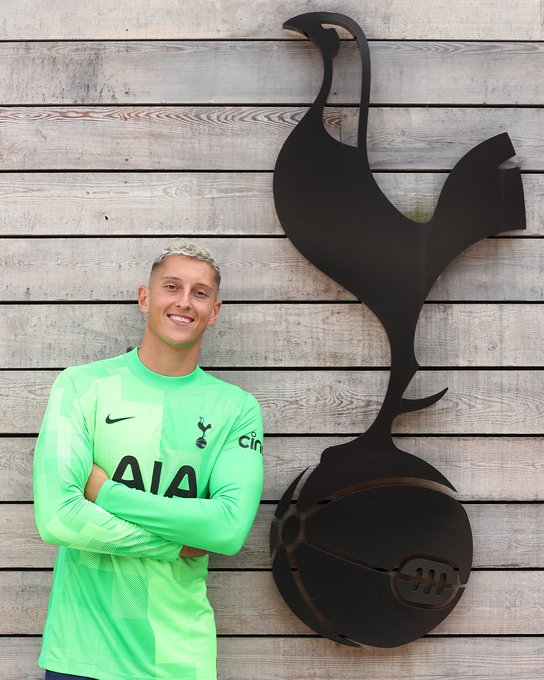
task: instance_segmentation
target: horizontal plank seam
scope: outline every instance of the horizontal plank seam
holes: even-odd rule
[[[266,38],[262,37],[231,37],[223,38],[211,37],[155,38],[151,37],[141,38],[130,37],[126,38],[48,38],[40,39],[34,38],[0,39],[0,44],[83,43],[119,43],[123,44],[134,43],[176,43],[191,42],[200,43],[204,42],[221,43],[253,42],[274,44],[284,42],[301,43],[306,42],[305,38],[291,37],[286,34],[285,37]],[[402,43],[410,42],[423,43],[437,43],[492,44],[528,44],[541,45],[542,41],[531,39],[490,39],[437,37],[433,38],[407,37],[403,36],[398,38],[392,37],[388,38],[384,37],[371,38],[367,37],[369,43],[393,42]],[[356,42],[354,38],[340,37],[340,43],[349,43]]]
[[[68,103],[56,102],[24,103],[0,103],[0,108],[36,109],[41,108],[82,109],[89,108],[96,109],[105,108],[128,109],[154,107],[167,108],[190,108],[195,107],[211,109],[226,107],[284,108],[297,109],[310,107],[313,103],[313,99],[294,103],[290,101],[283,102],[227,101],[222,102],[220,99],[211,103],[205,100],[201,102],[195,101],[188,102],[180,101],[154,101],[120,102],[116,101],[104,102],[86,102]],[[542,102],[516,104],[508,103],[493,103],[487,104],[483,102],[462,103],[418,102],[403,103],[385,102],[371,102],[368,108],[405,109],[466,109],[509,109],[513,110],[524,109],[542,109]],[[343,102],[328,103],[329,108],[359,109],[359,103]]]
[[[544,432],[518,433],[499,432],[479,433],[451,433],[397,432],[393,431],[392,435],[396,438],[408,437],[415,438],[445,438],[492,438],[497,439],[524,438],[534,438],[536,439],[544,437]],[[306,438],[329,437],[357,437],[361,435],[361,432],[336,432],[304,433],[305,432],[269,433],[265,432],[265,437],[302,437]],[[26,438],[37,437],[39,433],[31,432],[19,432],[15,433],[5,432],[0,432],[0,439],[7,438]]]
[[[38,306],[77,305],[136,305],[137,299],[95,299],[45,300],[0,300],[0,306],[27,306],[34,305]],[[261,306],[266,305],[288,306],[299,305],[309,306],[316,305],[352,305],[357,306],[361,304],[358,300],[342,300],[330,299],[308,300],[284,300],[278,298],[271,300],[264,300],[224,299],[222,304],[227,305]],[[501,300],[480,300],[450,299],[438,300],[433,299],[424,301],[424,306],[449,305],[488,305],[492,306],[503,305],[544,305],[544,300],[517,300],[513,299]]]
[[[540,634],[528,634],[522,635],[518,633],[504,634],[491,633],[487,634],[483,633],[479,634],[467,634],[460,633],[456,634],[427,634],[418,639],[463,638],[461,639],[474,638],[540,638],[544,638],[544,633]],[[269,638],[280,639],[284,638],[291,639],[304,639],[309,638],[322,639],[321,636],[309,634],[246,634],[248,635],[239,634],[218,634],[216,638],[227,639],[234,639],[239,638],[246,639],[257,638],[264,639]],[[0,637],[17,637],[6,634]],[[25,637],[23,634],[21,637]]]
[[[273,174],[273,169],[232,168],[222,169],[212,168],[153,168],[148,166],[140,168],[53,168],[49,169],[37,168],[0,169],[0,174],[37,174],[44,175],[65,173],[78,174],[102,174],[106,173],[115,174],[183,174],[208,174],[212,173],[221,174]],[[375,169],[371,167],[373,174],[449,174],[453,168],[385,168]],[[522,175],[544,175],[543,169],[520,169]]]
[[[53,174],[68,173],[79,174],[124,173],[141,174],[149,173],[168,174],[176,173],[179,174],[191,173],[196,174],[214,173],[235,174],[245,173],[258,174],[272,174],[273,171],[269,169],[220,169],[214,168],[210,169],[158,168],[142,167],[144,168],[91,168],[87,169],[75,168],[36,168],[0,169],[0,174]],[[424,170],[423,172],[435,173],[444,172],[450,172],[451,168],[444,170]],[[399,170],[396,172],[404,172],[404,170]],[[413,172],[421,172],[418,170],[413,170]],[[394,170],[388,171],[385,172],[395,172]],[[543,172],[538,170],[533,172]]]
[[[512,573],[527,572],[544,572],[544,567],[522,567],[518,568],[506,567],[502,568],[498,567],[482,567],[478,568],[472,568],[471,572],[499,573],[514,572]],[[211,573],[272,573],[272,567],[268,568],[264,567],[260,568],[252,567],[245,568],[239,567],[234,568],[212,567],[207,570]],[[19,573],[23,572],[34,573],[51,573],[54,567],[0,567],[0,573]]]
[[[500,639],[505,638],[513,638],[521,640],[525,638],[539,638],[544,637],[544,634],[527,634],[523,635],[518,633],[506,634],[499,634],[495,633],[485,634],[429,634],[421,637],[429,640],[447,638],[459,638],[463,639],[478,638]],[[217,634],[217,639],[228,639],[230,640],[241,639],[322,639],[321,636],[310,634],[244,634],[237,633],[232,635],[226,634]],[[37,634],[11,633],[1,633],[0,639],[41,639],[43,635]]]
[[[483,439],[490,438],[498,439],[513,438],[517,439],[530,438],[539,439],[544,436],[544,432],[539,434],[533,433],[510,433],[512,434],[498,433],[419,433],[415,432],[411,433],[402,432],[400,433],[393,433],[394,438],[433,438],[438,439],[442,438],[446,439],[457,438],[461,439],[466,438],[470,439],[477,438]],[[326,433],[291,433],[293,432],[281,433],[275,432],[273,433],[265,433],[266,437],[271,439],[276,438],[289,438],[291,439],[333,437],[357,437],[362,433]],[[38,432],[22,433],[8,433],[0,432],[0,439],[37,438]]]
[[[89,108],[96,109],[113,107],[117,109],[122,108],[158,107],[165,108],[178,107],[182,108],[193,107],[206,108],[229,107],[287,108],[309,108],[314,100],[303,101],[294,103],[290,101],[282,102],[268,101],[234,101],[217,99],[212,105],[207,101],[192,101],[174,100],[166,102],[162,101],[137,101],[133,102],[105,101],[97,102],[93,101],[83,102],[79,101],[75,104],[54,101],[34,103],[0,102],[0,108],[34,109],[39,108]],[[422,102],[399,103],[389,102],[374,102],[369,104],[369,108],[408,109],[479,109],[537,109],[542,108],[542,102],[535,101],[521,104],[503,103],[468,102],[460,103],[434,102],[430,103]],[[331,108],[358,109],[360,104],[342,100],[326,105]]]
[[[80,234],[76,232],[72,233],[35,234],[31,233],[14,235],[12,231],[11,233],[0,233],[0,239],[23,240],[29,240],[34,239],[38,240],[67,239],[103,239],[144,240],[148,239],[167,238],[164,233],[147,233],[144,235],[139,235],[132,232],[124,234],[120,232],[113,234],[107,233]],[[258,239],[284,240],[288,238],[286,234],[220,234],[185,231],[176,232],[178,236],[198,238],[199,239],[208,239],[213,238],[214,240],[223,239],[235,240]],[[489,240],[523,240],[523,241],[544,239],[544,235],[535,234],[501,235],[499,234],[488,237]],[[0,204],[4,200],[0,195]]]
[[[339,371],[345,373],[358,372],[363,373],[382,372],[389,372],[389,365],[368,367],[364,366],[351,366],[339,364],[335,366],[289,366],[238,366],[200,365],[204,371],[218,371],[225,372],[230,371],[239,373],[250,372],[265,372],[274,373],[286,371],[296,373],[313,372],[328,373]],[[481,365],[477,366],[420,366],[419,372],[458,372],[465,373],[478,371],[491,373],[502,372],[542,372],[544,369],[543,365],[523,366],[508,366]],[[8,367],[0,367],[0,373],[11,372],[18,372],[63,371],[62,367]]]
[[[461,501],[461,505],[503,505],[507,506],[514,505],[544,505],[544,500],[536,499],[532,500],[522,499],[518,500],[512,499],[465,499]],[[0,500],[0,505],[34,505],[33,500]],[[259,502],[261,506],[274,506],[278,504],[281,498],[276,499],[263,499]],[[297,501],[291,501],[293,506]]]
[[[125,240],[136,239],[155,239],[159,238],[163,239],[168,238],[164,233],[152,234],[138,235],[133,232],[125,235],[121,234],[80,234],[76,232],[70,234],[47,234],[33,235],[32,233],[26,234],[0,234],[0,239],[26,240],[33,239],[45,240],[62,238],[63,240],[68,238],[79,239],[121,239]],[[236,239],[248,239],[248,238],[261,240],[265,239],[284,240],[288,238],[285,234],[259,234],[250,236],[243,234],[214,234],[212,233],[203,235],[201,232],[190,232],[176,231],[176,236],[185,237],[190,236],[201,239],[227,239],[231,240]],[[525,239],[530,238],[535,239],[544,238],[544,236],[532,235],[525,237],[520,237]],[[4,200],[0,195],[0,206]],[[508,238],[521,238],[516,236]]]
[[[539,638],[544,637],[544,634],[520,634],[518,633],[504,634],[491,633],[487,634],[467,634],[460,633],[456,634],[427,634],[422,638],[431,639],[454,638],[494,638],[498,639],[505,638],[515,638],[519,639],[530,638]],[[281,639],[322,639],[320,635],[309,634],[242,634],[238,633],[233,635],[225,634],[217,634],[217,638],[222,639],[264,639],[268,638]],[[38,634],[11,633],[0,633],[0,639],[22,638],[41,639],[42,635]]]
[[[6,173],[39,173],[41,174],[53,172],[62,173],[67,173],[71,172],[80,174],[84,172],[101,173],[110,173],[114,172],[125,173],[133,173],[142,174],[146,172],[151,173],[195,173],[208,174],[216,172],[233,174],[242,172],[241,168],[227,168],[218,170],[216,167],[193,168],[177,167],[166,169],[157,168],[146,166],[127,168],[98,168],[92,167],[88,168],[74,167],[70,167],[59,168],[55,170],[46,170],[42,167],[30,168],[21,168],[0,169],[0,175]],[[399,174],[434,173],[451,173],[452,167],[444,168],[429,168],[414,169],[384,168],[379,170],[384,174],[390,173]],[[271,173],[271,169],[244,168],[243,172],[250,173],[254,174],[261,173]],[[532,171],[526,171],[527,174],[531,172],[534,174],[544,174],[544,168],[539,168]],[[369,168],[374,173],[374,167]]]

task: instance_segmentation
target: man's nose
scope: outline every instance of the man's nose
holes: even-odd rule
[[[191,306],[191,302],[190,291],[186,290],[180,290],[177,297],[176,302],[177,305],[184,308],[187,308]]]

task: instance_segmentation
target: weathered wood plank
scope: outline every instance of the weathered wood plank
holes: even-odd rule
[[[0,170],[74,169],[271,170],[286,137],[306,112],[306,108],[297,107],[209,106],[186,106],[18,107],[0,108],[0,127],[3,133],[0,148]],[[375,169],[450,170],[461,156],[482,141],[507,130],[513,139],[519,162],[525,170],[544,170],[544,110],[537,108],[405,108],[375,107],[370,110],[368,144],[370,164]],[[323,118],[328,132],[348,144],[355,144],[358,109],[330,107]]]
[[[394,433],[445,434],[526,434],[541,434],[544,409],[542,398],[543,372],[538,370],[450,370],[431,370],[418,371],[406,394],[409,399],[432,395],[448,385],[449,391],[439,403],[426,410],[401,416],[395,423]],[[369,426],[377,414],[385,393],[389,370],[354,370],[258,371],[214,370],[209,373],[252,392],[263,406],[266,433],[271,434],[342,434],[362,432]],[[35,433],[39,428],[52,382],[58,371],[5,371],[1,372],[0,396],[3,406],[0,416],[0,434]]]
[[[403,436],[396,439],[398,447],[416,454],[436,467],[449,479],[458,491],[458,497],[463,500],[482,501],[544,501],[544,437],[447,437]],[[318,465],[323,449],[349,441],[351,437],[305,437],[301,436],[279,437],[265,437],[264,450],[265,474],[263,499],[277,501],[294,478],[305,468]],[[12,438],[3,436],[0,440],[0,502],[33,500],[32,483],[32,465],[35,437]]]
[[[272,368],[305,367],[388,367],[390,362],[389,343],[382,325],[367,307],[359,304],[274,304],[260,305],[235,303],[224,306],[216,323],[207,332],[200,358],[201,365],[228,368],[245,367]],[[22,305],[0,305],[0,318],[4,318],[4,328],[0,340],[0,365],[5,368],[48,368],[72,365],[119,354],[140,343],[146,320],[135,304],[117,305],[76,304],[64,305]],[[544,317],[540,304],[505,304],[428,304],[423,307],[416,336],[416,351],[420,365],[430,367],[524,367],[544,365],[544,347],[540,340],[544,335]],[[38,354],[31,338],[40,337],[40,350]]]
[[[432,632],[439,634],[453,634],[474,635],[478,634],[499,635],[508,634],[521,635],[540,634],[544,625],[544,608],[540,605],[544,588],[544,571],[480,571],[472,573],[467,589],[459,604],[445,621]],[[208,593],[216,614],[218,635],[266,635],[313,634],[290,611],[277,590],[270,572],[233,572],[211,572],[208,579]],[[52,572],[8,572],[0,573],[0,635],[41,634],[45,617]]]
[[[44,671],[36,666],[41,646],[41,637],[16,637],[12,638],[6,637],[0,639],[0,665],[6,677],[12,680],[43,680],[44,675]]]
[[[264,173],[76,173],[0,173],[0,233],[12,236],[33,234],[37,235],[148,234],[163,234],[170,239],[177,234],[202,234],[283,235],[275,214],[272,193],[272,174]]]
[[[272,175],[268,173],[203,173],[116,173],[15,173],[0,173],[0,235],[14,236],[25,235],[131,235],[162,234],[171,239],[175,234],[216,235],[284,235],[275,213],[272,191]],[[383,190],[398,208],[414,220],[425,221],[430,218],[446,177],[445,173],[377,173],[375,178]],[[510,232],[519,237],[544,235],[544,175],[526,174],[523,178],[527,216],[527,230]]]
[[[544,672],[544,655],[541,641],[529,638],[483,639],[452,639],[426,638],[395,649],[381,649],[366,647],[351,649],[336,645],[322,639],[275,639],[254,640],[220,639],[218,660],[219,680],[299,680],[302,673],[313,680],[360,680],[365,677],[375,680],[391,680],[409,677],[414,680],[485,680],[510,680],[515,677],[521,680],[537,680]]]
[[[396,437],[396,444],[402,449],[416,454],[442,471],[459,492],[459,497],[465,500],[544,500],[544,439],[533,437],[514,438],[426,437]],[[269,437],[265,439],[264,453],[265,469],[265,491],[263,497],[267,500],[278,500],[297,475],[307,467],[318,465],[322,450],[351,440],[343,437]]]
[[[541,639],[517,637],[511,638],[451,638],[427,637],[397,648],[383,649],[364,647],[353,649],[334,644],[322,638],[218,638],[218,680],[300,680],[302,673],[313,680],[361,680],[362,674],[374,680],[392,680],[409,677],[413,680],[430,680],[429,669],[432,669],[432,680],[513,680],[540,680],[544,672],[544,652]],[[43,680],[43,672],[35,666],[41,644],[41,638],[0,638],[0,664],[8,680]]]
[[[544,585],[544,572],[474,572],[464,595],[459,604],[445,621],[432,632],[440,634],[522,634],[541,633],[544,622],[544,611],[540,604],[540,594]],[[276,589],[271,574],[260,572],[247,573],[239,572],[211,573],[209,581],[209,596],[215,610],[219,633],[232,634],[259,632],[263,634],[305,633],[309,632],[287,608]]]
[[[474,542],[474,554],[473,567],[478,568],[544,568],[544,543],[542,539],[542,526],[544,522],[544,506],[539,504],[519,505],[481,504],[468,504],[466,508],[472,527]],[[3,504],[0,516],[0,569],[11,568],[52,568],[58,547],[42,543],[34,523],[33,505],[15,505]],[[233,557],[213,554],[210,558],[210,569],[269,569],[271,565],[269,546],[270,526],[276,506],[267,504],[260,507],[255,523],[246,544],[240,553]]]
[[[26,438],[0,438],[0,501],[29,501],[33,499],[32,476],[33,453],[35,444],[35,436]]]
[[[533,109],[491,109],[435,108],[429,109],[376,107],[369,111],[368,153],[373,169],[397,169],[401,167],[427,169],[452,168],[462,155],[466,153],[479,143],[496,134],[506,132],[510,135],[517,155],[516,159],[524,170],[537,170],[543,166],[544,150],[544,138],[541,134],[544,118],[537,122],[540,115]],[[343,143],[357,145],[358,109],[340,109],[341,119],[339,126],[340,138]],[[444,140],[455,141],[448,149]]]
[[[26,169],[174,169],[182,170],[271,169],[283,140],[302,113],[300,109],[240,107],[134,107],[40,107],[26,108],[16,107],[0,109],[0,126],[2,130],[2,142],[0,148],[0,167],[5,170]],[[328,128],[339,124],[338,112],[330,112],[327,117]]]
[[[471,523],[474,543],[474,554],[473,567],[478,568],[541,568],[544,564],[544,545],[542,539],[542,525],[544,521],[544,506],[537,504],[520,505],[478,504],[469,504],[465,507]],[[238,555],[231,557],[212,555],[210,559],[210,568],[270,568],[269,538],[270,526],[276,508],[275,505],[262,505],[259,511],[246,545]],[[6,523],[6,528],[18,524],[20,528],[16,536],[13,528],[13,538],[8,541],[6,545],[21,546],[21,550],[16,559],[21,559],[21,566],[27,566],[34,559],[47,559],[46,567],[52,564],[46,548],[38,550],[34,544],[25,547],[29,542],[27,534],[34,532],[31,512],[28,517],[21,517],[20,508],[27,508],[31,506],[12,506],[14,515],[12,524]]]
[[[154,257],[175,238],[137,238],[81,239],[76,238],[26,239],[6,238],[1,241],[4,254],[0,290],[0,300],[9,302],[20,301],[136,301],[137,285],[146,282]],[[212,249],[221,265],[222,273],[221,297],[226,301],[318,301],[355,300],[354,296],[307,261],[286,238],[192,238],[192,241],[203,244]],[[540,302],[544,300],[544,239],[483,239],[469,248],[452,262],[438,279],[427,298],[432,301],[501,301],[508,300]]]
[[[32,42],[0,44],[0,100],[2,104],[130,104],[157,102],[172,104],[310,103],[317,95],[323,67],[320,52],[308,41],[284,41],[277,42],[228,41],[110,42]],[[544,85],[540,76],[544,66],[544,47],[541,43],[445,42],[371,42],[372,78],[370,102],[385,104],[523,104],[540,105],[544,103]],[[334,63],[335,79],[329,103],[359,104],[360,82],[360,58],[355,41],[344,41]]]
[[[253,0],[250,12],[245,4],[211,0],[187,0],[181,3],[173,3],[166,0],[122,0],[105,6],[101,0],[91,0],[86,3],[67,3],[63,0],[51,0],[45,5],[39,0],[20,0],[16,7],[6,2],[0,9],[0,40],[63,39],[141,39],[294,38],[296,34],[282,30],[282,23],[295,15],[312,10],[305,0],[279,0],[271,4],[268,0]],[[469,3],[464,0],[453,5],[445,0],[390,0],[386,3],[370,3],[364,6],[357,0],[329,0],[327,11],[345,13],[361,23],[369,38],[466,39],[509,40],[539,40],[543,38],[542,9],[538,0],[491,0],[487,3]]]

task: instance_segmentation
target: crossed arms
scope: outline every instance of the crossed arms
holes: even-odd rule
[[[260,410],[256,401],[248,394],[247,407],[235,423],[224,447],[218,456],[209,480],[209,498],[166,498],[129,488],[119,483],[101,479],[94,503],[85,497],[84,491],[88,481],[93,484],[93,443],[69,368],[60,374],[54,384],[35,449],[34,470],[35,522],[44,541],[83,550],[173,561],[180,557],[196,556],[208,551],[234,554],[240,550],[252,525],[262,490],[262,456],[254,451],[242,449],[234,444],[250,423],[249,429],[262,428]]]

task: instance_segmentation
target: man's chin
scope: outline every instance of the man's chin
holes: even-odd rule
[[[201,338],[193,339],[187,340],[189,339],[163,338],[162,337],[163,342],[170,347],[182,351],[192,350],[195,346],[200,344]]]

